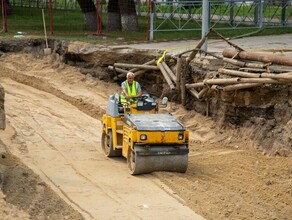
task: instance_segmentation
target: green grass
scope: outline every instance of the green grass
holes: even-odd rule
[[[107,16],[103,14],[103,32],[106,36],[97,36],[96,31],[88,30],[85,25],[83,14],[80,10],[73,11],[71,10],[53,10],[53,35],[50,35],[49,14],[48,10],[46,10],[46,23],[48,36],[52,38],[72,40],[79,40],[99,44],[108,44],[138,41],[141,40],[146,40],[147,34],[148,18],[142,16],[138,17],[139,28],[139,32],[124,32],[120,31],[112,32],[108,32],[105,27],[106,27]],[[41,9],[31,8],[21,8],[15,7],[12,14],[8,16],[8,33],[0,33],[0,39],[9,39],[15,37],[17,32],[26,32],[25,36],[43,37],[44,33]],[[201,37],[201,24],[196,22],[191,22],[179,21],[175,19],[167,20],[165,23],[165,20],[156,18],[156,27],[162,23],[161,27],[168,29],[172,29],[175,31],[160,31],[154,33],[154,40],[191,39],[197,39]],[[215,29],[226,37],[233,38],[248,33],[254,32],[259,29],[241,23],[240,29],[230,29],[230,25],[226,23],[220,24],[219,23],[215,25]],[[279,34],[292,33],[292,27],[275,27],[271,28],[265,28],[253,34],[260,35],[274,35]],[[177,31],[174,25],[183,27],[183,29],[196,29],[194,30],[187,30]],[[216,36],[210,35],[211,38]]]

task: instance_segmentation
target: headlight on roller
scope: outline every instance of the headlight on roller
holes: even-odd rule
[[[179,134],[178,136],[178,140],[183,140],[184,139],[184,135],[183,134]]]
[[[140,136],[140,140],[147,140],[147,135],[145,134],[141,134]]]

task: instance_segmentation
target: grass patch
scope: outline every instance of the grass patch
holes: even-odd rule
[[[143,16],[138,16],[139,32],[124,32],[120,31],[110,32],[106,31],[107,15],[103,14],[103,30],[104,36],[98,36],[95,30],[90,30],[86,27],[83,14],[80,10],[55,10],[53,12],[53,35],[50,35],[49,10],[45,10],[46,19],[47,33],[50,38],[85,41],[87,42],[99,44],[120,44],[125,42],[144,41],[147,39],[148,18]],[[43,37],[44,34],[41,9],[29,7],[13,7],[13,12],[8,17],[7,26],[8,24],[8,32],[0,34],[1,39],[9,39],[14,37],[18,37],[17,32],[26,32],[25,36],[36,37]],[[197,39],[201,37],[201,25],[200,21],[191,21],[172,19],[167,20],[156,18],[154,26],[166,29],[173,29],[173,31],[162,31],[154,32],[154,40],[161,41],[165,40],[192,39]],[[292,33],[292,27],[280,27],[266,28],[259,30],[255,28],[252,25],[242,24],[237,25],[241,28],[231,28],[230,24],[226,23],[212,23],[210,27],[212,27],[227,37],[232,38],[248,33],[252,33],[252,35],[272,35]],[[210,38],[217,37],[212,35],[211,34]],[[181,31],[176,30],[179,27]]]

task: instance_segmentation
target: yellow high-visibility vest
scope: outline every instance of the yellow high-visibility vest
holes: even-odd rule
[[[137,83],[137,81],[133,81],[132,85],[129,84],[127,80],[125,83],[126,87],[126,90],[129,96],[137,96],[138,81]],[[122,92],[120,96],[120,102],[123,104],[127,103],[126,97],[124,93]],[[135,102],[135,100],[131,99],[128,101],[131,103]]]

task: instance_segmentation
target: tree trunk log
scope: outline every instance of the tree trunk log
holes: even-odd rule
[[[254,78],[259,78],[260,76],[260,74],[250,73],[248,73],[236,70],[230,70],[222,68],[220,68],[219,67],[218,72],[226,75],[238,76],[239,77]]]
[[[273,74],[267,73],[264,73],[260,74],[261,79],[262,78],[266,78],[279,79],[285,79],[292,80],[292,74],[287,73],[281,74]]]
[[[202,99],[207,93],[209,89],[208,87],[205,87],[199,92],[198,97],[200,99]]]
[[[118,63],[114,63],[115,68],[116,67],[131,68],[137,68],[144,69],[155,70],[159,70],[159,67],[150,65],[146,65],[134,64]]]
[[[217,34],[217,36],[218,36],[225,41],[230,45],[237,49],[241,51],[244,51],[244,49],[243,49],[237,45],[233,43],[227,39],[218,32],[216,30],[212,29],[211,31]]]
[[[147,62],[141,65],[151,65],[155,64],[155,59],[152,60]],[[135,72],[137,71],[142,69],[139,68],[134,68],[132,69],[131,69],[128,71]]]
[[[250,88],[257,87],[262,85],[262,83],[243,83],[241,84],[231,85],[223,87],[223,91],[232,91],[241,89],[245,89]]]
[[[117,78],[121,78],[119,76],[123,74],[124,74],[126,75],[129,71],[116,67],[112,66],[108,66],[108,69],[114,71],[121,73],[123,73],[119,75],[118,74]]]
[[[246,67],[242,67],[244,68],[240,68],[237,70],[241,71],[255,73],[262,73],[267,71],[267,69],[252,68]]]
[[[175,87],[168,74],[166,70],[165,70],[163,65],[161,64],[158,65],[160,70],[169,86],[170,86],[171,90],[174,90],[175,88]]]
[[[187,65],[189,65],[189,64],[195,57],[199,50],[203,45],[207,39],[208,35],[209,35],[210,31],[208,31],[205,36],[201,38],[201,39],[197,45],[195,49],[197,50],[192,51],[190,55],[188,56],[187,61]]]
[[[176,73],[176,87],[178,91],[179,93],[180,91],[180,85],[181,73],[182,59],[180,55],[177,60]]]
[[[291,84],[292,82],[292,80],[288,80],[286,79],[284,80],[267,78],[241,78],[240,81],[240,83],[257,83],[274,84]]]
[[[206,85],[202,82],[197,82],[199,83],[187,84],[184,86],[188,89],[193,88],[198,88],[203,87]]]
[[[223,51],[223,56],[229,58],[233,58],[235,55],[235,58],[239,58],[247,60],[260,61],[258,62],[272,63],[276,64],[292,66],[292,58],[290,57],[286,57],[273,55],[260,53],[243,51],[239,52],[235,50],[231,49],[226,49],[224,50]]]
[[[126,77],[127,72],[132,72],[136,75],[135,76],[145,73],[147,70],[143,70],[142,72],[140,68],[133,68],[128,71],[125,70],[125,72],[123,72],[119,75],[117,77],[121,79],[122,78]],[[148,65],[155,64],[155,59],[152,60],[147,62],[141,65]]]
[[[191,89],[186,90],[193,96],[199,100],[200,100],[199,95],[199,94],[195,89],[191,88]]]
[[[180,84],[181,86],[180,90],[181,88],[181,95],[182,105],[184,106],[186,102],[186,92],[185,83],[185,79],[183,75],[181,75],[180,83],[181,82]]]
[[[169,76],[173,82],[176,82],[176,77],[172,71],[169,67],[165,62],[161,62],[161,64],[162,64],[164,68],[167,72]]]
[[[149,70],[138,70],[140,71],[134,72],[135,77],[143,74],[147,72]]]
[[[251,73],[241,72],[243,71],[230,70],[221,68],[217,70],[219,71],[218,72],[223,74],[235,76],[249,78],[265,78],[280,79],[285,80],[283,79],[292,80],[292,74],[288,73],[290,72],[286,73],[279,74],[263,73],[259,74]]]
[[[214,85],[212,84],[219,85],[233,84],[237,84],[238,83],[242,80],[239,78],[230,78],[226,79],[206,79],[202,82],[206,85],[207,84],[209,84]]]
[[[268,65],[264,64],[251,63],[240,61],[241,60],[232,59],[224,57],[222,60],[224,60],[222,61],[228,63],[241,67],[247,67],[254,68],[258,68],[262,69],[266,67]]]

